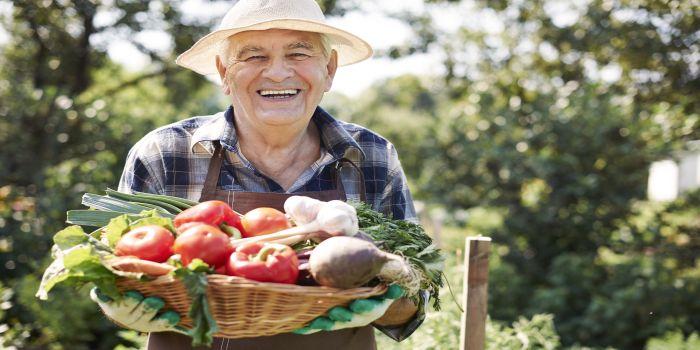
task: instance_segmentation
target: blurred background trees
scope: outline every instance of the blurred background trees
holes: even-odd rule
[[[613,1],[463,1],[427,0],[423,12],[397,11],[385,13],[408,24],[414,32],[408,42],[377,53],[398,60],[426,51],[442,56],[441,74],[426,76],[406,75],[379,82],[356,98],[330,93],[322,104],[337,117],[368,126],[395,142],[415,195],[427,208],[447,213],[442,247],[450,254],[452,286],[460,286],[457,258],[465,233],[493,236],[496,246],[491,272],[489,313],[495,322],[490,327],[492,348],[524,346],[513,333],[524,334],[533,339],[526,348],[576,346],[631,349],[697,342],[690,334],[700,328],[700,192],[692,192],[671,203],[657,203],[646,201],[647,172],[652,161],[672,157],[699,136],[700,6],[696,1],[617,0]],[[151,128],[194,115],[214,113],[226,106],[215,86],[202,77],[173,65],[174,58],[217,24],[218,18],[203,20],[188,18],[176,1],[14,1],[0,20],[10,39],[0,47],[0,293],[0,342],[4,347],[94,349],[136,345],[139,339],[116,331],[85,298],[85,291],[60,290],[46,303],[33,298],[53,234],[62,227],[66,210],[79,207],[81,194],[116,186],[127,150]],[[450,348],[454,343],[455,305],[446,305],[446,310],[432,315],[404,348]],[[139,71],[128,70],[108,58],[109,43],[116,38],[130,41],[151,60]],[[501,31],[467,25],[447,31],[441,25],[440,11],[463,11],[498,20]],[[319,1],[328,15],[340,16],[363,8],[358,1]],[[146,46],[139,36],[156,30],[169,34],[165,50]],[[211,3],[223,13],[229,4]]]

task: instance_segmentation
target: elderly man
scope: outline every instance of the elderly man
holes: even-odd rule
[[[318,106],[323,96],[331,87],[337,67],[357,62],[371,56],[371,47],[360,38],[326,24],[321,10],[314,0],[240,0],[226,15],[218,29],[203,38],[178,58],[177,63],[202,74],[218,73],[221,78],[223,93],[230,96],[231,105],[226,111],[210,116],[195,117],[160,128],[150,133],[135,145],[129,154],[119,188],[124,192],[138,191],[158,193],[198,200],[222,199],[241,212],[263,206],[281,208],[285,199],[292,194],[303,194],[324,200],[351,199],[367,201],[374,209],[400,219],[415,220],[415,213],[405,177],[393,145],[382,137],[362,127],[336,120]],[[291,334],[245,339],[215,339],[214,349],[316,349],[332,347],[336,349],[375,349],[373,329],[365,327],[303,335]],[[189,339],[174,332],[150,333],[148,349],[172,349],[189,348]],[[396,328],[408,335],[421,321],[414,321],[408,330]]]

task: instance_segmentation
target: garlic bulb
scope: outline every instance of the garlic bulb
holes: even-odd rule
[[[284,210],[287,215],[289,215],[296,225],[303,225],[314,221],[321,207],[324,203],[318,200],[304,196],[291,196],[284,202]]]
[[[346,211],[330,206],[326,206],[324,205],[319,212],[316,218],[316,222],[321,230],[333,235],[344,235],[351,236],[355,234],[359,229],[357,218],[357,216],[350,214]]]

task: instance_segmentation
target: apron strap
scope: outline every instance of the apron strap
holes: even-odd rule
[[[211,158],[203,188],[200,197],[199,201],[201,202],[203,198],[206,198],[215,192],[218,182],[222,161],[223,148],[219,142],[214,142],[214,153]]]
[[[360,168],[351,160],[347,158],[343,157],[336,162],[332,176],[336,182],[336,187],[340,189],[341,187],[345,193],[344,188],[340,175],[340,171],[345,164],[349,165],[357,172],[359,179],[359,196],[361,202],[366,202],[366,192],[364,175]]]

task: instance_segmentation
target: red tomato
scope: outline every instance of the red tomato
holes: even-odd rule
[[[249,237],[273,233],[285,229],[290,228],[291,224],[283,212],[270,207],[260,207],[252,210],[248,212],[241,218],[241,222],[244,229],[243,237]]]
[[[186,266],[193,260],[197,258],[202,260],[210,266],[215,268],[224,265],[232,251],[232,248],[230,244],[229,237],[218,228],[207,224],[200,224],[189,228],[176,238],[173,247],[173,251],[181,256],[182,263]]]
[[[146,225],[134,229],[123,235],[117,243],[115,253],[118,256],[135,256],[141,259],[160,263],[166,261],[173,253],[172,247],[174,240],[173,234],[166,228],[156,225]]]

